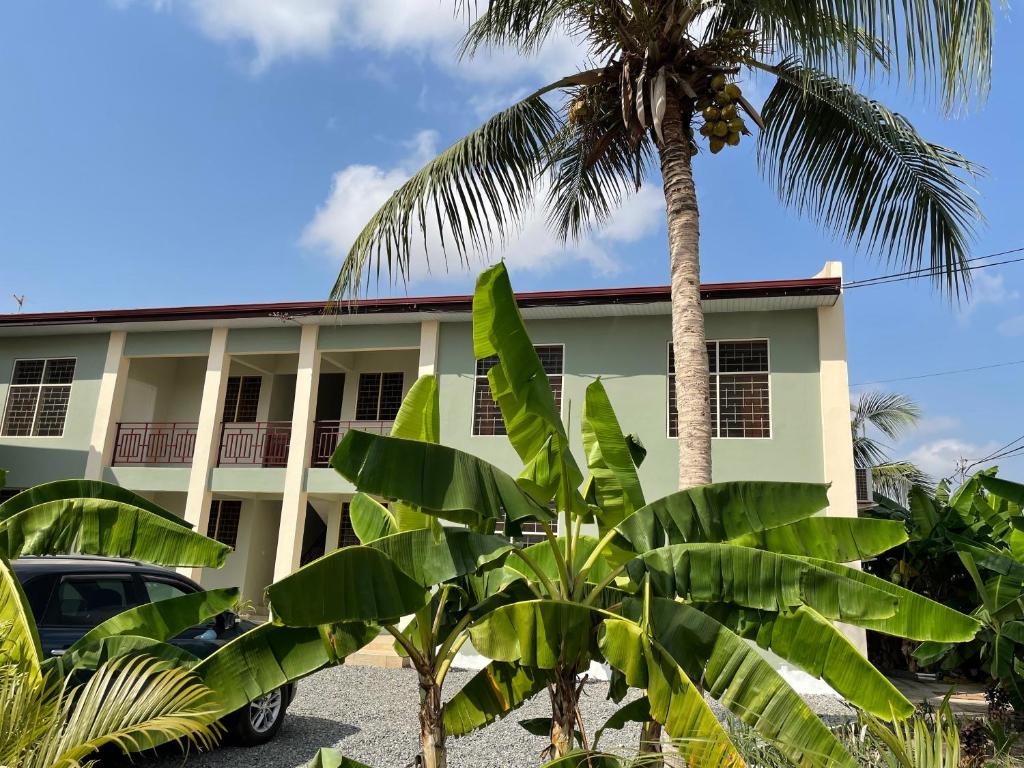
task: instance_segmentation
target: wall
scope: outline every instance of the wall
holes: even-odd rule
[[[600,375],[625,432],[636,432],[650,452],[639,473],[648,499],[671,493],[676,487],[678,452],[675,441],[667,437],[667,345],[671,334],[668,316],[602,318],[527,322],[528,330],[536,344],[564,344],[563,415],[578,462],[584,463],[579,423],[586,387]],[[712,314],[707,316],[708,338],[766,338],[770,339],[773,435],[770,439],[714,439],[712,448],[715,480],[752,479],[819,481],[823,479],[817,351],[817,319],[813,311]],[[441,379],[441,436],[444,443],[472,452],[516,475],[523,466],[504,436],[471,436],[474,385],[471,323],[454,322],[441,324],[438,369]]]
[[[58,437],[0,437],[0,467],[8,470],[7,484],[11,487],[24,487],[56,479],[83,477],[109,338],[107,334],[7,337],[0,340],[0,407],[5,406],[15,360],[21,358],[76,357],[76,365],[63,436]]]
[[[197,421],[201,404],[203,382],[205,373],[206,359],[197,357],[176,358],[135,358],[130,361],[123,405],[118,421],[190,422]]]
[[[418,350],[397,350],[389,351],[357,352],[346,357],[346,365],[350,370],[346,372],[345,387],[342,405],[341,420],[346,421],[355,420],[359,378],[361,372],[394,372],[401,371],[403,375],[403,396],[412,386],[418,376]]]

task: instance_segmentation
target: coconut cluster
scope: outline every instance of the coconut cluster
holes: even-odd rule
[[[742,134],[749,134],[744,121],[739,114],[738,103],[742,96],[742,91],[736,83],[727,83],[725,75],[719,74],[711,78],[709,92],[696,101],[696,105],[704,121],[699,130],[701,134],[708,138],[711,152],[717,155],[726,145],[733,146],[738,145]]]

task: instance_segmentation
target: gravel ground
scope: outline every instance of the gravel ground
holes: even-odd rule
[[[297,768],[312,758],[319,747],[333,746],[352,758],[377,768],[403,768],[411,763],[418,747],[418,694],[415,672],[407,669],[398,670],[339,666],[319,673],[301,682],[283,728],[274,740],[264,746],[248,749],[223,747],[211,753],[135,762],[157,768],[221,768],[256,765],[260,768]],[[550,715],[548,695],[542,693],[519,709],[514,715],[475,734],[449,741],[449,764],[454,768],[535,768],[547,740],[527,734],[517,723],[520,719]],[[591,732],[619,707],[606,699],[607,683],[597,682],[587,684],[583,697],[584,720]],[[809,696],[808,703],[827,719],[843,717],[849,713],[841,701],[829,696]],[[611,750],[620,744],[632,749],[639,737],[638,725],[618,732],[609,732],[602,738],[602,747]],[[457,670],[450,673],[444,689],[455,693],[473,673]]]

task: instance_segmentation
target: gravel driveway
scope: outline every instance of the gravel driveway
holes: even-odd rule
[[[352,758],[376,768],[403,768],[411,763],[418,746],[418,689],[414,671],[342,666],[325,670],[301,682],[282,731],[268,744],[251,749],[221,748],[211,753],[135,762],[158,768],[175,768],[184,764],[189,768],[298,768],[311,758],[320,746],[333,746]],[[454,768],[536,768],[547,740],[529,734],[517,724],[522,718],[550,716],[550,702],[543,692],[502,722],[466,737],[449,741],[449,764]],[[607,683],[595,682],[586,686],[583,698],[583,712],[588,731],[592,733],[618,706],[606,699]],[[604,735],[601,747],[611,750],[618,745],[635,746],[639,736],[638,725]],[[807,697],[810,704],[823,715],[841,715],[849,711],[834,697]],[[450,673],[444,689],[454,694],[470,676],[470,672],[455,670]]]

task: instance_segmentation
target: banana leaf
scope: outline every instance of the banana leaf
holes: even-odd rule
[[[598,521],[603,532],[619,524],[624,518],[646,505],[628,441],[622,431],[603,384],[598,379],[587,387],[582,418],[582,435],[588,468],[593,476]]]
[[[554,512],[538,503],[520,488],[512,477],[490,464],[470,454],[444,446],[371,434],[351,429],[342,439],[331,460],[332,466],[360,490],[385,498],[399,499],[445,519],[464,524],[476,530],[484,530],[487,521],[499,520],[503,511],[510,521],[533,519],[547,521],[554,519]]]
[[[884,619],[895,614],[897,599],[887,590],[859,582],[851,576],[861,572],[835,564],[835,571],[821,565],[827,561],[811,560],[727,544],[684,544],[670,546],[644,553],[628,564],[627,570],[633,582],[639,585],[648,574],[654,595],[668,597],[679,596],[691,602],[725,602],[749,608],[777,611],[808,605],[830,619],[845,621],[860,619]]]
[[[331,552],[269,586],[266,592],[276,623],[297,627],[314,627],[342,622],[368,622],[380,624],[393,623],[402,617],[413,613],[428,602],[429,596],[424,587],[413,580],[382,552],[369,546],[353,546]]]
[[[460,737],[489,724],[511,712],[547,686],[548,677],[545,671],[516,663],[493,662],[478,672],[444,705],[443,716],[444,726],[448,737]]]
[[[501,411],[508,438],[522,461],[528,468],[522,477],[533,487],[544,491],[538,501],[545,503],[567,488],[573,492],[582,484],[583,476],[570,450],[567,436],[546,373],[523,323],[504,265],[500,263],[479,275],[474,293],[472,310],[474,354],[477,359],[497,356],[498,360],[487,372],[492,394]],[[557,461],[547,463],[546,469],[557,468],[557,472],[536,473],[531,461],[546,448],[557,457]],[[569,509],[575,500],[559,499],[559,509]]]
[[[645,695],[622,706],[596,730],[593,740],[593,747],[597,747],[604,732],[611,730],[620,730],[629,723],[633,722],[644,723],[651,719],[649,700]]]
[[[440,427],[438,381],[434,375],[426,375],[418,378],[404,398],[391,430],[390,435],[394,437],[433,443],[440,443]],[[436,518],[423,512],[415,506],[399,501],[393,504],[393,515],[396,521],[395,532],[425,528],[436,529],[439,525]]]
[[[427,587],[442,583],[463,575],[474,572],[505,557],[508,552],[515,548],[508,539],[500,536],[480,534],[463,528],[439,527],[438,531],[419,529],[396,533],[373,541],[368,546],[382,552],[399,568],[421,586]],[[323,557],[320,562],[328,562],[331,555]]]
[[[302,768],[370,768],[369,766],[346,757],[336,750],[332,748],[321,748],[313,759],[305,764]]]
[[[599,643],[601,651],[608,663],[623,672],[627,683],[633,688],[646,689],[652,718],[662,724],[681,754],[690,764],[700,766],[745,765],[721,724],[707,704],[703,696],[671,655],[656,641],[648,637],[639,625],[623,619],[607,619],[601,626]]]
[[[89,631],[71,646],[67,652],[71,653],[108,637],[130,635],[161,641],[169,640],[189,628],[195,626],[228,610],[238,602],[239,592],[238,588],[226,588],[198,592],[142,605],[123,612],[101,623]]]
[[[650,503],[623,520],[616,528],[636,552],[644,552],[671,544],[721,542],[748,534],[775,528],[810,517],[828,506],[827,485],[803,483],[747,481],[737,481],[699,486],[674,493]]]
[[[622,768],[626,764],[619,758],[610,754],[604,754],[575,750],[567,754],[545,763],[540,768]]]
[[[42,655],[41,646],[36,624],[25,594],[20,583],[6,560],[0,559],[0,630],[3,635],[0,639],[0,660],[8,663],[23,664],[28,671],[31,678],[35,680],[39,678]]]
[[[869,559],[907,541],[906,527],[900,522],[867,518],[841,517],[812,517],[775,528],[748,534],[732,539],[727,543],[761,549],[783,554],[813,557],[844,563]]]
[[[193,527],[181,518],[142,496],[122,487],[101,481],[67,479],[36,485],[17,494],[0,505],[0,521],[38,505],[67,499],[85,498],[102,499],[126,504],[143,509],[178,525],[188,528]]]
[[[364,493],[356,493],[352,498],[349,505],[349,519],[354,533],[361,543],[365,545],[380,538],[395,533],[399,530],[398,522],[390,510]]]
[[[1024,485],[989,475],[981,474],[978,479],[981,486],[990,493],[1000,498],[1011,502],[1019,507],[1024,506]]]
[[[166,566],[221,567],[232,548],[146,510],[126,503],[90,498],[69,498],[39,504],[17,513],[0,522],[0,555],[12,559],[26,555],[48,555],[72,552],[87,554],[131,558]]]
[[[605,546],[587,577],[589,583],[598,583],[614,569],[625,564],[636,556],[613,542]],[[550,544],[546,541],[524,547],[523,551],[546,576],[553,580],[558,579],[558,569],[554,553]],[[599,543],[596,537],[588,535],[580,535],[577,540],[572,569],[577,574]],[[521,559],[511,555],[506,562],[506,568],[514,570],[535,583],[537,578],[533,570]],[[565,537],[557,537],[559,550],[564,552]]]
[[[929,599],[865,572],[823,560],[808,558],[807,562],[819,568],[838,574],[861,585],[885,592],[897,599],[896,611],[892,616],[875,618],[865,617],[856,617],[849,619],[850,623],[879,632],[913,640],[932,640],[942,642],[966,642],[974,638],[982,625],[977,620]]]
[[[468,627],[472,644],[481,654],[496,661],[515,662],[542,669],[554,669],[558,664],[579,665],[588,659],[592,621],[596,612],[580,604],[553,600],[532,600],[502,606]]]
[[[187,651],[164,641],[137,635],[124,634],[99,637],[87,644],[77,643],[61,656],[48,659],[43,663],[43,671],[53,679],[69,679],[70,684],[81,684],[103,665],[126,657],[143,655],[158,658],[178,667],[191,668],[200,662],[199,658]]]
[[[724,625],[696,608],[662,598],[653,598],[649,604],[647,629],[653,639],[671,655],[691,680],[701,681],[703,689],[727,709],[763,737],[773,742],[797,766],[813,766],[856,765],[849,753],[804,701],[758,652]],[[639,617],[644,612],[640,600],[629,600],[623,609],[626,616]],[[903,715],[913,714],[913,706],[897,693],[897,701],[908,710]]]

